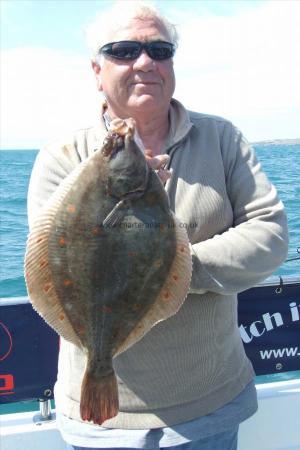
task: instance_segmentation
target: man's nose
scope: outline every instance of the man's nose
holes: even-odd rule
[[[144,49],[143,50],[139,56],[134,62],[134,63],[133,67],[137,70],[147,71],[152,70],[155,66],[155,62],[147,53]]]

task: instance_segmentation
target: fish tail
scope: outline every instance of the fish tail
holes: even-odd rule
[[[80,411],[82,420],[92,421],[96,424],[100,425],[105,421],[117,415],[119,406],[118,401],[118,394],[117,381],[114,372],[106,376],[97,379],[87,371],[86,372],[83,379],[81,391]]]

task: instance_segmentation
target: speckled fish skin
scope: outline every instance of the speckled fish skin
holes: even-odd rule
[[[173,226],[166,226],[165,229],[155,228],[161,224],[173,224],[166,194],[154,173],[149,171],[144,157],[132,139],[127,139],[124,147],[116,153],[106,152],[115,146],[115,137],[111,136],[105,144],[105,150],[82,175],[76,184],[76,190],[70,192],[61,208],[57,213],[55,229],[49,238],[51,253],[50,263],[56,288],[64,310],[67,315],[83,346],[88,349],[88,362],[87,371],[90,379],[100,380],[113,373],[112,357],[120,344],[128,335],[146,312],[157,296],[163,282],[167,276],[174,257],[176,244]],[[146,186],[147,195],[131,196],[120,212],[122,216],[116,224],[103,227],[102,223],[120,199],[140,188],[142,193]],[[62,237],[68,245],[60,246]]]
[[[173,268],[177,253],[185,253],[183,271],[187,273],[185,279],[189,281],[191,269],[188,256],[188,241],[178,244],[174,219],[164,187],[153,170],[149,169],[145,157],[133,139],[133,131],[131,127],[124,135],[110,132],[101,151],[97,151],[83,166],[73,183],[62,193],[57,201],[39,219],[28,240],[25,264],[28,291],[34,305],[51,325],[63,336],[84,348],[87,353],[87,366],[82,385],[80,406],[82,419],[101,424],[118,413],[118,401],[117,384],[112,363],[113,356],[127,348],[126,339],[135,333],[138,340],[158,319],[160,303],[166,303],[168,311],[164,318],[177,311],[179,304],[168,306],[169,291],[161,293],[171,272],[174,280],[179,279]],[[44,255],[38,272],[36,254]],[[187,291],[188,283],[185,292],[180,294],[183,300]],[[154,311],[157,304],[158,312]]]

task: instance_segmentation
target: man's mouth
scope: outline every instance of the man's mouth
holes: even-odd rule
[[[137,85],[158,85],[162,84],[158,81],[154,80],[137,80],[132,82],[134,83],[132,84]]]

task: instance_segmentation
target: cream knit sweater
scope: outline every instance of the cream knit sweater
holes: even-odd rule
[[[174,173],[166,185],[172,208],[188,232],[193,256],[193,274],[190,292],[183,306],[175,316],[158,324],[140,341],[113,361],[118,380],[120,411],[116,417],[105,422],[103,426],[123,428],[152,428],[175,424],[208,414],[232,400],[253,377],[253,369],[245,354],[237,325],[237,293],[252,286],[270,275],[285,258],[287,250],[287,226],[284,210],[275,190],[262,171],[251,147],[231,123],[221,118],[186,111],[179,102],[172,100],[170,111],[170,134],[164,150],[170,154],[170,166]],[[106,132],[105,126],[102,122],[98,127],[80,130],[71,138],[47,147],[39,153],[31,177],[28,200],[29,224],[33,221],[40,208],[64,178],[83,160],[101,146]],[[79,410],[80,388],[86,361],[84,354],[77,347],[61,339],[58,378],[55,389],[56,406],[59,411],[71,418],[81,421]]]

